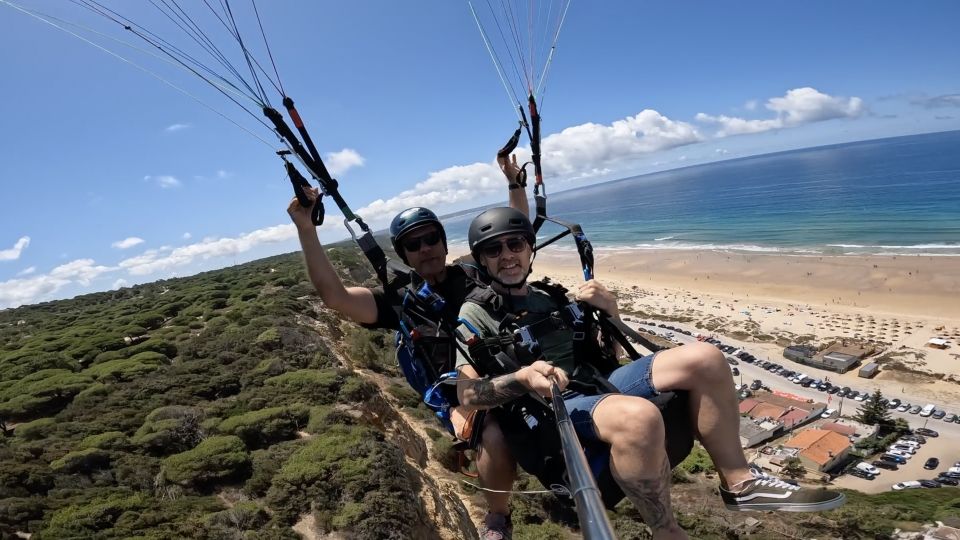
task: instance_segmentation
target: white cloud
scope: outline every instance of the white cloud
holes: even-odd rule
[[[138,237],[128,237],[128,238],[118,241],[112,243],[111,247],[118,249],[127,249],[135,246],[140,244],[144,242],[144,240]]]
[[[31,240],[29,236],[24,236],[19,238],[12,248],[0,250],[0,261],[15,260],[19,259],[22,252],[29,244]]]
[[[185,232],[182,236],[183,239],[188,240],[192,238],[192,234],[189,232]]]
[[[47,274],[28,278],[16,279],[0,282],[0,308],[15,307],[23,304],[36,302],[52,295],[64,287],[73,283],[88,286],[93,279],[105,273],[116,270],[116,268],[95,265],[93,259],[80,259],[58,266]]]
[[[560,176],[559,182],[601,176],[612,173],[617,162],[629,160],[650,153],[701,141],[703,138],[691,124],[672,120],[656,111],[648,109],[607,125],[588,123],[568,128],[543,138],[542,151],[545,176]],[[431,172],[425,180],[389,199],[379,199],[358,210],[359,214],[375,219],[389,220],[395,213],[412,206],[426,206],[436,210],[443,206],[467,202],[480,203],[484,197],[496,193],[503,193],[506,181],[495,162],[453,166],[439,171]],[[531,153],[529,148],[521,147],[516,150],[520,163],[529,160]],[[532,181],[532,166],[527,168]]]
[[[124,279],[120,278],[115,281],[111,286],[111,290],[115,290],[128,286],[128,282]]]
[[[354,167],[365,165],[365,159],[356,151],[352,149],[346,148],[338,152],[332,152],[327,154],[324,159],[324,163],[327,167],[330,174],[336,176],[344,173],[348,170]]]
[[[757,100],[749,100],[745,103],[744,107],[746,110],[753,111],[757,109],[758,105],[758,104]]]
[[[296,227],[290,223],[257,230],[234,238],[206,238],[197,243],[175,248],[167,246],[147,251],[140,255],[123,260],[119,263],[119,267],[125,269],[132,275],[146,275],[186,265],[197,259],[208,259],[216,257],[230,256],[245,252],[259,245],[283,242],[296,237]],[[330,226],[340,226],[335,221],[331,221]]]
[[[144,177],[144,180],[154,182],[161,188],[166,189],[178,187],[183,184],[176,177],[169,175],[165,175],[153,176],[149,175]]]
[[[181,131],[187,129],[191,127],[191,125],[186,123],[175,123],[168,126],[164,129],[165,132],[170,133]]]
[[[715,152],[717,155],[726,155],[730,152],[728,150],[721,148],[717,148],[716,147]]]
[[[233,176],[233,174],[225,170],[220,169],[216,173],[216,177],[219,179],[225,179],[229,178]]]
[[[86,286],[93,279],[104,273],[116,270],[116,268],[101,266],[96,266],[93,259],[78,259],[55,268],[50,272],[49,276],[57,279],[68,279],[79,283]]]
[[[24,276],[29,275],[35,273],[36,269],[35,265],[24,269],[17,273],[17,276]]]
[[[771,130],[791,127],[838,118],[856,118],[865,113],[866,109],[861,99],[857,97],[846,98],[827,95],[809,87],[791,89],[782,97],[770,98],[764,106],[776,114],[776,118],[768,119],[747,119],[722,115],[711,115],[704,113],[698,113],[695,118],[699,122],[718,125],[717,137],[764,132]]]

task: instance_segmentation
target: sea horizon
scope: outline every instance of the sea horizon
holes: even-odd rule
[[[960,131],[948,131],[827,145],[731,159],[635,176],[550,194],[548,198],[548,215],[580,224],[596,248],[616,250],[705,250],[803,255],[960,256],[960,151]],[[486,206],[444,217],[451,244],[466,243],[466,229],[470,219]],[[549,223],[541,231],[541,240],[562,230]],[[554,243],[550,250],[574,250],[571,240]]]

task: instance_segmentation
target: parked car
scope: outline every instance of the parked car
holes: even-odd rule
[[[898,470],[898,466],[895,462],[884,461],[879,459],[873,461],[872,464],[876,467],[883,469],[892,470]]]
[[[912,414],[918,414],[921,412],[922,408],[921,406],[917,405],[909,409],[909,413]]]
[[[737,367],[733,366],[731,366],[731,372],[733,376],[738,376],[740,375],[740,371]]]
[[[917,450],[921,445],[919,442],[903,438],[897,440],[894,444],[897,445],[904,445],[909,446]]]
[[[900,440],[907,440],[914,441],[921,444],[925,444],[927,441],[925,437],[921,435],[911,434],[901,436]]]
[[[960,473],[952,472],[948,471],[944,471],[938,474],[940,475],[938,476],[951,478],[960,480]]]
[[[936,469],[939,465],[939,459],[935,457],[930,457],[932,458],[927,459],[924,465],[924,469],[931,470]]]
[[[906,412],[910,410],[911,406],[911,404],[905,402],[898,406],[896,410],[900,412]]]
[[[836,409],[828,408],[821,415],[822,418],[829,418],[833,416],[837,411]]]
[[[938,476],[935,480],[943,485],[956,486],[960,485],[960,481],[957,479],[945,476]]]
[[[955,421],[957,417],[956,415],[952,413],[947,413],[943,419],[944,422],[951,423]]]
[[[893,485],[891,489],[895,490],[914,489],[922,487],[921,483],[917,481],[906,481],[904,482],[899,482]]]
[[[880,456],[880,460],[898,464],[899,465],[906,464],[907,460],[903,457],[898,455],[887,453],[885,453]]]
[[[942,487],[940,483],[934,480],[922,479],[924,480],[918,480],[922,487],[927,488],[938,488]]]
[[[910,459],[912,456],[912,454],[906,451],[900,450],[899,449],[887,448],[885,455],[891,455],[900,457],[904,459]]]
[[[876,467],[872,465],[865,462],[861,462],[856,465],[854,469],[862,471],[872,475],[880,474],[880,470]]]
[[[928,437],[933,437],[935,438],[939,436],[938,432],[934,430],[926,428],[918,428],[914,430],[914,433]]]
[[[868,398],[868,394],[864,393],[860,393],[854,397],[855,401],[859,402],[863,402],[864,401]]]
[[[850,475],[864,479],[870,480],[874,480],[877,475],[868,473],[868,472],[858,469],[851,469],[849,472]]]
[[[755,379],[750,385],[750,389],[755,391],[760,389],[763,385],[762,381],[758,379]]]
[[[946,413],[944,410],[935,409],[931,416],[934,419],[941,419],[945,417]]]
[[[835,386],[831,386],[831,387],[827,389],[827,393],[832,395],[833,394],[837,394],[840,390],[840,388]]]
[[[898,408],[901,404],[901,400],[897,398],[893,398],[895,399],[890,400],[887,406],[888,409],[894,409]]]

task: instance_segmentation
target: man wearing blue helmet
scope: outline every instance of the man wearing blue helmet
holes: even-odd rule
[[[445,320],[455,321],[470,286],[470,280],[461,266],[446,264],[447,240],[443,226],[434,212],[422,207],[413,207],[396,214],[390,225],[390,241],[398,256],[418,273],[446,302],[442,315]],[[288,213],[297,228],[309,276],[324,304],[367,328],[399,330],[399,322],[394,306],[400,299],[387,296],[382,288],[348,287],[343,284],[324,250],[310,217],[310,208],[303,208],[295,197],[289,204]],[[498,426],[492,421],[485,421],[482,427],[477,463],[480,480],[489,491],[484,491],[489,510],[480,531],[482,540],[502,540],[511,538],[512,528],[509,517],[509,494],[515,475],[515,465]],[[523,186],[515,182],[519,172],[515,159],[498,156],[498,164],[509,181],[509,205],[527,214],[530,207]],[[451,420],[458,437],[469,440],[473,417],[458,407],[451,410]],[[437,368],[438,372],[452,371],[454,354],[441,343],[433,356],[437,358],[450,357],[451,365]],[[474,372],[461,370],[463,376],[479,376]],[[318,195],[313,189],[307,195],[312,199]]]

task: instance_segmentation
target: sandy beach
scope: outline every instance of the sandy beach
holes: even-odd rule
[[[755,344],[756,352],[773,359],[781,358],[784,344],[803,342],[822,344],[844,339],[867,341],[881,351],[876,357],[884,367],[880,374],[869,382],[856,378],[856,369],[841,378],[882,389],[888,395],[921,389],[950,404],[960,402],[960,257],[856,256],[815,257],[707,251],[645,250],[596,250],[596,276],[618,294],[621,310],[642,318],[686,323],[702,330]],[[532,278],[548,275],[571,288],[582,282],[576,252],[549,249],[537,256]],[[939,350],[925,345],[933,336],[948,339],[948,349]]]

